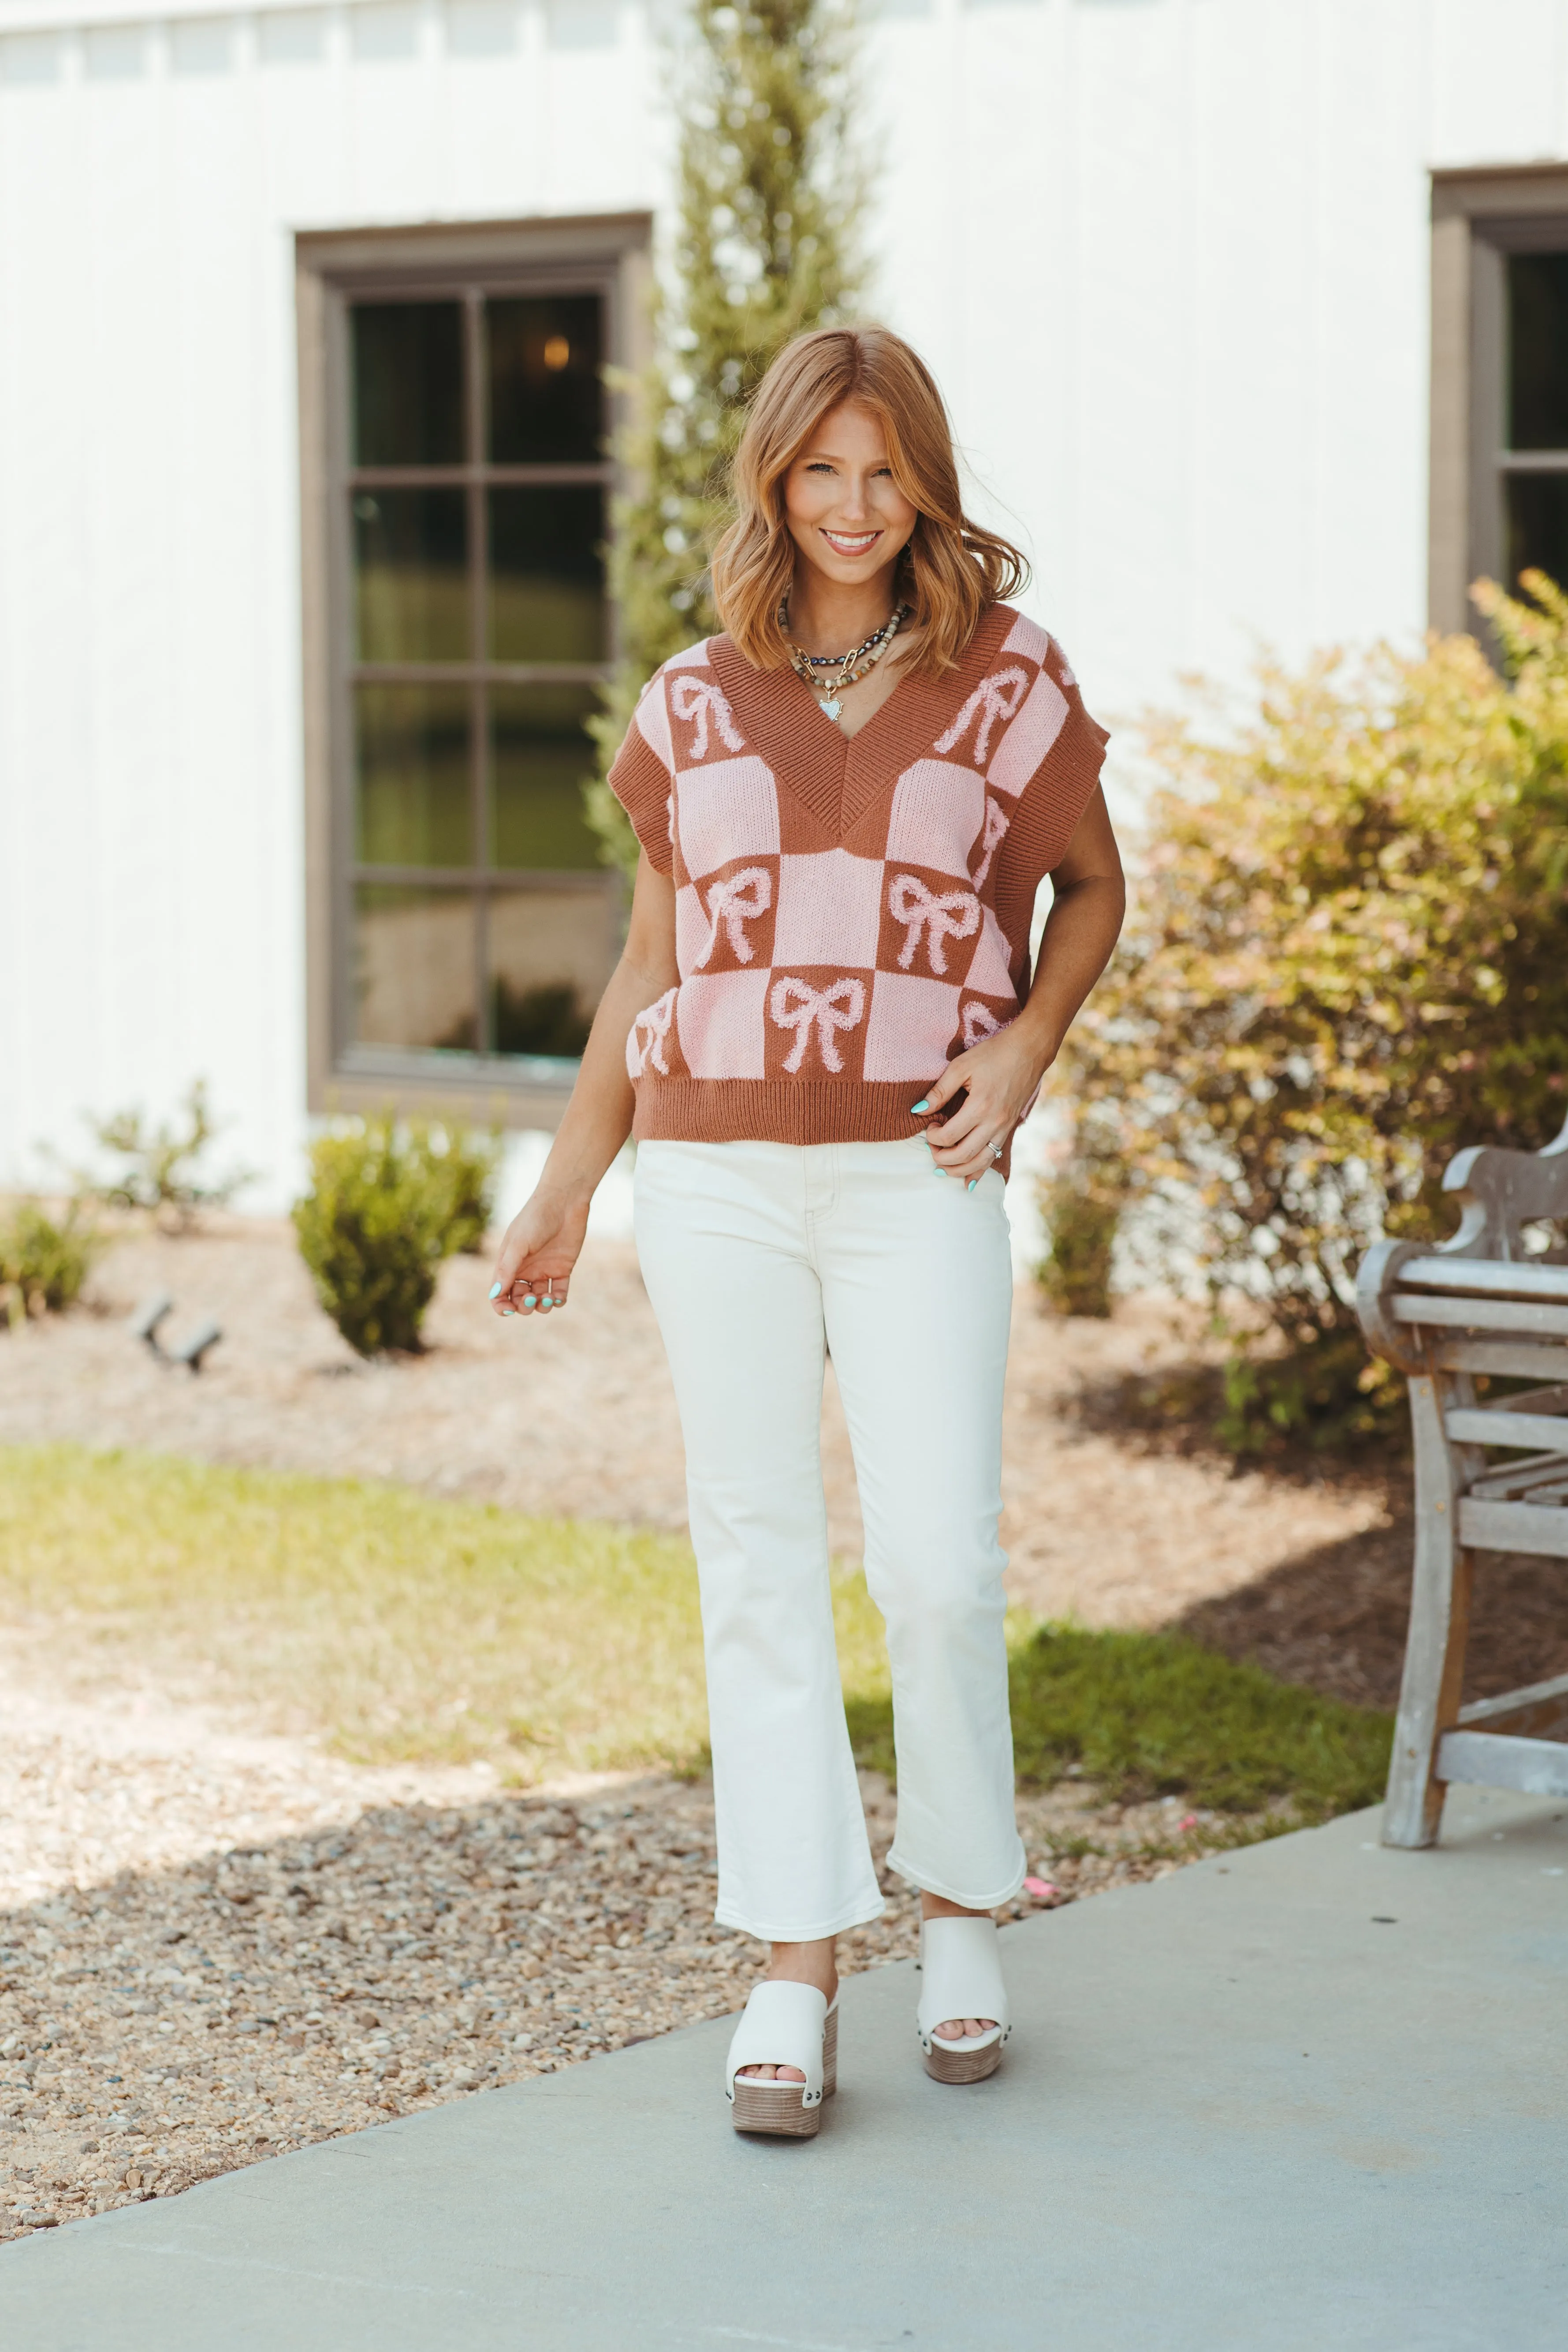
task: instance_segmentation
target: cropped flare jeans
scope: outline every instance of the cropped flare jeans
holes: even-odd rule
[[[939,1172],[919,1137],[903,1141],[820,1144],[643,1142],[637,1156],[635,1223],[641,1265],[672,1367],[687,1454],[690,1525],[700,1571],[717,1818],[720,1922],[769,1941],[815,1940],[877,1917],[882,1909],[845,1720],[835,1643],[819,1437],[825,1352],[830,1349],[847,1421],[865,1526],[867,1582],[888,1628],[899,1773],[898,1830],[889,1865],[913,1885],[978,1911],[1016,1895],[1026,1865],[1015,1818],[999,1517],[1002,1402],[1013,1283],[1002,1177],[987,1173],[973,1191]]]

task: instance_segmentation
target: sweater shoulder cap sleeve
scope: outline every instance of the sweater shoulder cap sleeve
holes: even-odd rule
[[[706,641],[678,653],[658,669],[641,693],[632,722],[607,775],[609,786],[629,818],[642,849],[656,870],[668,877],[672,871],[674,762],[668,697],[670,676],[708,664]]]
[[[1022,657],[1017,666],[1028,678],[988,765],[986,785],[1010,811],[1013,847],[1043,875],[1058,863],[1100,780],[1110,734],[1088,712],[1078,680],[1060,643],[1039,625],[1020,615],[1016,619],[1003,650]]]

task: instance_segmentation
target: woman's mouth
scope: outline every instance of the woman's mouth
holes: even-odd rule
[[[875,546],[882,534],[880,530],[854,534],[841,533],[824,528],[821,533],[835,552],[846,557],[854,557],[863,554]]]

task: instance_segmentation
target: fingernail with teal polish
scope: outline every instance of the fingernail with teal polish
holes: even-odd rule
[[[489,1296],[492,1301],[500,1295],[502,1286],[498,1282],[491,1286]]]
[[[522,1302],[522,1306],[531,1307],[536,1307],[538,1303],[537,1298],[532,1295],[526,1295]]]
[[[969,1180],[966,1189],[968,1192],[972,1192],[976,1187],[979,1179]]]
[[[929,1112],[931,1106],[928,1098],[923,1097],[910,1107],[910,1115],[918,1115]]]
[[[501,1309],[503,1318],[508,1317],[515,1316],[517,1311],[515,1307],[509,1306]]]

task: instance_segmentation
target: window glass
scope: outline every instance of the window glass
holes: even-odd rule
[[[440,1050],[477,1050],[475,901],[469,892],[363,882],[356,889],[353,971],[355,1035],[357,1043]]]
[[[460,464],[464,459],[463,313],[458,301],[355,303],[351,313],[353,463],[360,467]]]
[[[1568,450],[1568,252],[1512,254],[1508,260],[1509,329],[1508,446],[1519,450]]]
[[[347,510],[350,573],[343,684],[351,719],[352,935],[344,945],[353,1044],[415,1052],[479,1053],[570,1060],[579,1055],[619,944],[621,893],[584,817],[582,790],[595,763],[587,728],[611,642],[604,559],[608,478],[602,386],[604,298],[595,292],[491,296],[481,288],[449,299],[350,302]],[[587,673],[580,683],[521,679],[505,669],[570,666]],[[464,480],[420,478],[423,469],[464,467]],[[483,403],[470,404],[469,355],[479,371]],[[539,469],[525,484],[500,478],[510,466]]]
[[[495,299],[487,304],[487,362],[489,458],[493,463],[525,464],[595,461],[602,457],[603,412],[600,297],[591,295]]]
[[[1511,475],[1505,479],[1508,549],[1507,577],[1515,583],[1522,570],[1538,567],[1558,583],[1568,583],[1568,474],[1553,473]]]
[[[522,663],[602,662],[606,655],[606,619],[602,542],[605,535],[604,492],[598,484],[496,488],[489,493],[490,564],[489,651],[493,660]]]
[[[470,640],[465,494],[461,489],[382,488],[354,492],[353,504],[357,646],[362,662],[464,660]]]
[[[614,898],[602,881],[584,887],[500,887],[490,896],[489,925],[489,989],[495,1052],[570,1057],[581,1055],[614,955]]]
[[[354,690],[356,773],[356,856],[361,865],[468,866],[474,862],[469,696],[461,686],[360,684]]]
[[[598,865],[597,844],[584,815],[582,786],[594,772],[594,747],[584,724],[599,701],[592,687],[510,685],[493,688],[489,698],[491,803],[491,860],[500,867],[592,870]]]

